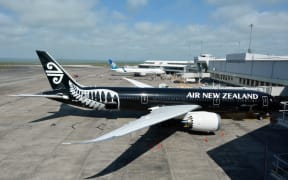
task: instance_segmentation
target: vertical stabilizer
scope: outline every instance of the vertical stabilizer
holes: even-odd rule
[[[108,61],[111,66],[111,69],[118,69],[118,67],[116,63],[111,60],[113,59],[109,59]]]
[[[39,58],[47,77],[50,84],[53,89],[69,89],[69,81],[76,85],[77,86],[81,87],[81,85],[80,85],[68,74],[58,62],[54,60],[52,56],[49,55],[46,51],[42,51],[36,50],[36,52]]]

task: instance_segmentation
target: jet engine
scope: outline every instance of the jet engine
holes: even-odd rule
[[[135,76],[145,76],[147,74],[144,72],[138,72],[140,73],[135,73]]]
[[[200,111],[197,111],[193,112],[188,112],[184,117],[182,121],[184,124],[185,122],[185,127],[191,128],[191,130],[205,132],[211,132],[216,131],[220,129],[221,122],[221,118],[218,114],[210,112]]]

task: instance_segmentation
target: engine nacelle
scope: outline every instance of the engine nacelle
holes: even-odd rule
[[[188,112],[184,117],[182,122],[192,130],[196,131],[207,132],[211,132],[219,130],[221,125],[221,118],[218,114],[210,112],[200,111],[197,111],[193,112]]]
[[[136,76],[146,76],[146,73],[144,72],[138,72],[140,73],[135,73]]]

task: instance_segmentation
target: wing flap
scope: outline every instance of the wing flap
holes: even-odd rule
[[[148,114],[143,116],[138,119],[127,124],[115,130],[101,136],[97,138],[89,140],[76,142],[68,142],[62,144],[85,144],[98,142],[107,140],[115,138],[121,136],[125,135],[143,128],[148,127],[167,120],[183,115],[188,112],[189,112],[197,109],[201,107],[198,105],[177,105],[173,106],[167,106],[155,108],[151,109],[153,110]]]

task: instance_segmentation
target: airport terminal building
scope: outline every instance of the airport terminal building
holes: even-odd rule
[[[269,55],[250,53],[235,53],[231,54],[227,54],[225,59],[217,59],[210,55],[203,56],[198,56],[194,58],[196,64],[202,71],[206,71],[210,73],[210,77],[215,80],[236,86],[246,86],[250,87],[259,86],[271,86],[269,87],[278,86],[288,86],[288,56],[279,56]]]
[[[167,60],[146,60],[144,63],[140,64],[139,63],[139,68],[161,68],[168,74],[183,73],[192,72],[196,70],[196,67],[193,60],[181,61],[173,60],[175,61]]]
[[[274,95],[287,92],[284,87],[288,86],[288,56],[279,56],[251,53],[245,52],[247,53],[237,53],[227,54],[225,58],[217,58],[209,54],[201,54],[200,56],[194,57],[194,61],[181,61],[173,60],[175,61],[163,60],[147,60],[138,66],[141,68],[161,68],[168,74],[182,74],[182,78],[190,78],[192,77],[196,79],[200,78],[209,77],[213,80],[225,83],[234,86],[254,87],[265,86],[267,90],[267,92]]]

